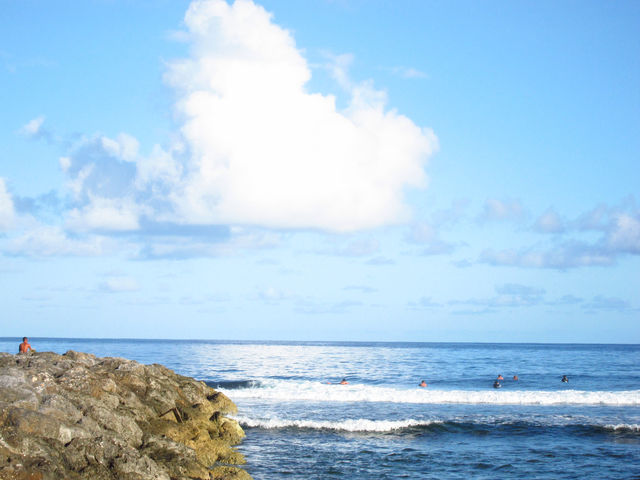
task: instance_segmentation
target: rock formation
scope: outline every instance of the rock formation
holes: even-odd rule
[[[12,355],[0,352],[0,479],[25,480],[125,480],[224,479],[243,480],[252,478],[244,471],[234,465],[244,464],[243,456],[231,447],[243,439],[244,433],[236,421],[223,416],[227,413],[235,413],[236,407],[227,397],[201,382],[177,374],[158,364],[146,365],[120,358],[97,358],[93,355],[71,351],[63,355],[48,352]]]

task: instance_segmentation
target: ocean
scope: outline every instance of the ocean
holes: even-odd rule
[[[74,339],[29,338],[34,349],[62,353],[70,349],[106,356],[126,357],[144,363],[161,363],[181,374],[201,379],[230,397],[239,407],[237,418],[248,436],[238,448],[247,458],[246,470],[256,479],[535,479],[640,479],[640,345],[412,343],[275,342]],[[15,353],[20,339],[0,339],[0,351]],[[492,387],[499,373],[504,377],[498,390]],[[424,378],[427,388],[417,387]],[[560,382],[564,374],[569,382]],[[347,385],[338,384],[345,377]]]

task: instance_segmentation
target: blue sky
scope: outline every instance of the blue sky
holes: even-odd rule
[[[105,1],[3,2],[0,17],[0,292],[4,336],[188,338],[312,340],[580,342],[640,343],[640,35],[640,5],[636,2],[446,2],[319,0],[303,2]]]

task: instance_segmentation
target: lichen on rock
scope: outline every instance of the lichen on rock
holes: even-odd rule
[[[12,355],[0,352],[0,479],[25,480],[152,480],[207,480],[216,479],[243,480],[251,478],[243,469],[232,466],[245,464],[244,457],[232,447],[242,440],[244,433],[236,421],[224,415],[237,412],[235,405],[225,396],[201,382],[177,374],[162,365],[145,365],[121,358],[98,358],[90,354],[70,351],[62,355],[49,352]]]

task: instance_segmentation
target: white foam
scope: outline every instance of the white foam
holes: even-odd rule
[[[426,427],[432,425],[441,425],[447,423],[485,426],[494,425],[510,425],[524,422],[529,423],[533,426],[545,427],[560,426],[574,426],[597,427],[615,431],[623,431],[640,432],[640,424],[608,424],[592,423],[587,419],[587,423],[582,423],[577,419],[560,418],[556,417],[538,418],[516,418],[485,416],[479,416],[475,418],[454,417],[447,419],[430,419],[374,420],[361,418],[355,419],[345,419],[337,421],[301,419],[283,419],[278,417],[268,418],[252,418],[240,416],[235,418],[243,427],[250,428],[273,429],[294,428],[320,430],[330,430],[338,432],[355,432],[362,433],[371,432],[380,433],[397,431],[413,427]]]
[[[245,399],[256,399],[280,401],[343,402],[380,402],[422,404],[485,404],[508,405],[592,405],[615,406],[640,406],[640,390],[620,391],[616,392],[568,390],[554,391],[510,391],[489,389],[485,390],[461,390],[403,389],[383,386],[365,385],[329,385],[316,382],[298,381],[269,380],[261,382],[262,387],[230,390],[220,390],[234,400]]]
[[[415,420],[411,419],[394,421],[382,420],[356,419],[349,419],[338,421],[298,420],[288,420],[276,418],[262,419],[253,419],[245,417],[236,417],[235,419],[244,427],[252,428],[275,429],[295,427],[322,430],[330,430],[348,432],[388,432],[416,426],[427,426],[433,424],[439,424],[444,423],[441,421]]]
[[[604,428],[616,431],[621,431],[619,430],[627,431],[640,432],[640,425],[638,424],[617,424],[615,425],[609,424],[604,426]]]

